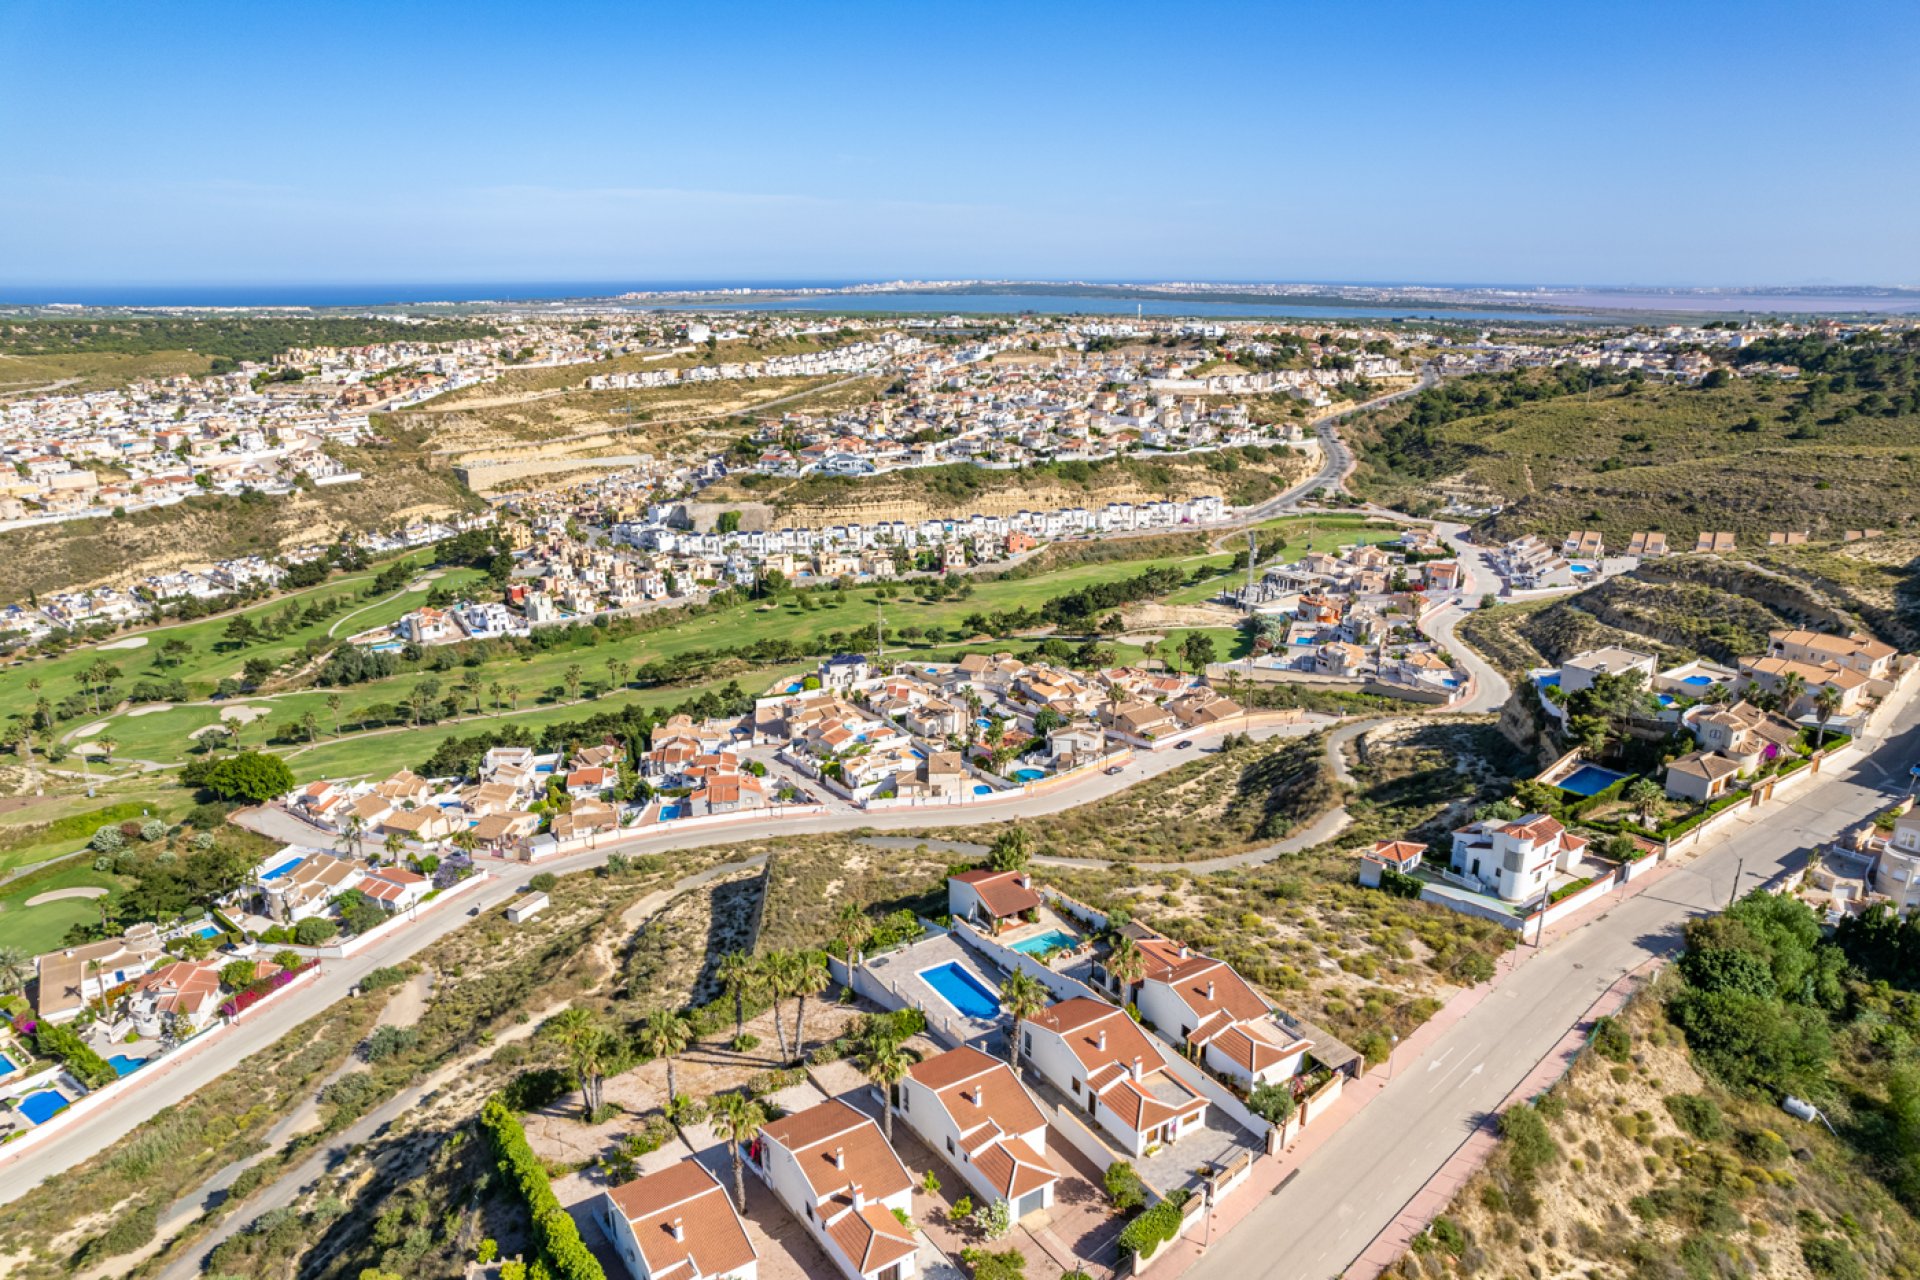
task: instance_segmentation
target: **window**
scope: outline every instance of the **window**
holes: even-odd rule
[[[1030,1032],[1023,1032],[1022,1039],[1022,1051],[1024,1055],[1030,1056],[1033,1051],[1033,1044]]]
[[[1077,1078],[1073,1078],[1071,1082],[1071,1089],[1073,1094],[1078,1095],[1080,1091],[1080,1082]]]
[[[949,1154],[956,1154],[956,1149],[955,1142],[951,1135],[946,1138],[946,1147]]]

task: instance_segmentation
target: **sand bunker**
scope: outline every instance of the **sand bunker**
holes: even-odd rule
[[[270,708],[262,706],[234,705],[222,708],[220,714],[221,720],[244,725],[270,715]]]
[[[58,901],[73,899],[91,899],[105,896],[111,891],[105,887],[93,886],[79,886],[45,892],[28,899],[23,905],[28,908]]]
[[[112,642],[99,645],[99,650],[128,650],[146,647],[150,643],[147,636],[135,636]]]

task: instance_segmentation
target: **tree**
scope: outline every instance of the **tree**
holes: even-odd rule
[[[746,1212],[746,1194],[742,1148],[751,1142],[766,1122],[766,1114],[761,1104],[741,1092],[717,1095],[710,1104],[709,1115],[713,1123],[727,1139],[731,1159],[736,1206],[741,1213]]]
[[[1665,794],[1661,787],[1650,779],[1643,777],[1634,781],[1626,790],[1625,798],[1643,824],[1648,823],[1653,815],[1657,814],[1664,802]]]
[[[1216,659],[1216,650],[1213,638],[1202,631],[1195,630],[1188,633],[1181,642],[1180,649],[1181,657],[1189,669],[1195,673],[1202,673]]]
[[[569,701],[578,701],[584,674],[581,666],[577,663],[573,663],[566,668],[563,676],[563,680]]]
[[[219,973],[221,981],[229,990],[238,991],[253,983],[257,976],[257,965],[251,960],[235,960],[221,967]]]
[[[571,1006],[547,1021],[540,1034],[560,1046],[570,1069],[582,1086],[584,1114],[589,1121],[600,1112],[604,1102],[604,1082],[606,1073],[624,1057],[623,1047],[592,1010]]]
[[[736,1040],[744,1036],[744,1004],[747,993],[756,985],[757,976],[755,962],[745,951],[735,950],[722,955],[717,964],[717,975],[724,989],[733,1001],[736,1020]]]
[[[1030,855],[1027,833],[1015,823],[1002,831],[994,839],[989,857],[989,866],[996,871],[1012,871],[1022,869],[1027,865]]]
[[[848,972],[848,980],[851,984],[856,954],[873,936],[873,923],[858,902],[850,901],[843,905],[836,919],[834,941],[843,951]]]
[[[1842,696],[1838,688],[1831,684],[1823,684],[1815,695],[1813,703],[1819,731],[1816,750],[1823,749],[1828,724],[1841,706]]]
[[[1049,1005],[1049,994],[1043,984],[1023,970],[1015,970],[1001,986],[1001,1005],[1013,1021],[1009,1036],[1009,1061],[1015,1071],[1019,1070],[1021,1059],[1021,1024],[1027,1019],[1036,1016]]]
[[[294,940],[299,945],[313,947],[322,945],[338,933],[338,926],[330,919],[324,916],[312,916],[298,922],[294,927]]]
[[[317,741],[319,729],[319,720],[316,713],[310,710],[303,713],[299,722],[310,743]]]
[[[780,1010],[780,1003],[789,992],[792,970],[792,958],[783,952],[772,952],[762,958],[758,971],[758,990],[769,999],[782,1064],[794,1060],[789,1052],[784,1023]]]
[[[22,949],[16,946],[0,946],[0,993],[13,994],[24,990],[26,981],[34,972],[33,959]]]
[[[1254,1087],[1248,1098],[1248,1108],[1255,1114],[1275,1126],[1284,1125],[1295,1109],[1295,1101],[1290,1085],[1285,1082],[1262,1081]]]
[[[1115,941],[1105,962],[1105,968],[1120,983],[1120,993],[1123,1000],[1132,1000],[1134,987],[1145,979],[1147,960],[1135,941],[1129,936],[1122,934]]]
[[[808,996],[822,994],[831,984],[831,974],[824,955],[817,951],[809,950],[797,953],[791,977],[791,991],[797,998],[793,1048],[796,1058],[804,1059],[806,1051],[804,1032],[804,1015]]]
[[[1025,1280],[1025,1256],[1017,1249],[1011,1248],[994,1252],[979,1246],[970,1246],[962,1249],[960,1256],[963,1263],[970,1269],[973,1280]],[[982,1205],[982,1211],[990,1211],[989,1207]]]
[[[263,803],[290,792],[296,786],[292,772],[280,757],[256,751],[244,751],[212,763],[198,780],[216,795],[224,799]],[[190,782],[196,779],[183,774],[183,779]]]
[[[343,703],[342,695],[336,693],[329,693],[324,700],[333,724],[333,731],[336,737],[341,735],[340,720]]]
[[[1804,677],[1798,671],[1788,671],[1779,678],[1776,689],[1781,714],[1794,719],[1794,707],[1806,692],[1807,683]]]
[[[893,1090],[908,1073],[915,1059],[905,1048],[889,1039],[882,1039],[870,1047],[865,1054],[862,1064],[869,1079],[881,1088],[885,1136],[890,1146],[893,1139]]]
[[[665,1060],[668,1101],[673,1102],[679,1097],[676,1084],[676,1057],[686,1050],[692,1039],[691,1025],[685,1016],[672,1010],[656,1009],[648,1014],[639,1033],[640,1045],[650,1058]]]

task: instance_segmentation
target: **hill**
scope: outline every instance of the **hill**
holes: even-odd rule
[[[1845,529],[1904,527],[1920,491],[1920,344],[1871,339],[1860,343],[1758,344],[1735,358],[1750,364],[1798,361],[1799,377],[1709,378],[1698,386],[1669,385],[1570,367],[1458,379],[1361,418],[1352,428],[1362,463],[1352,483],[1365,496],[1412,511],[1432,511],[1449,488],[1491,492],[1506,505],[1479,528],[1501,540],[1531,531],[1558,538],[1571,529],[1597,528],[1618,548],[1634,530],[1665,530],[1674,546],[1690,546],[1700,530],[1730,530],[1750,546],[1776,530],[1808,530],[1816,540],[1837,540]]]
[[[1920,1028],[1920,928],[1847,927],[1829,941],[1811,909],[1790,898],[1755,892],[1725,915],[1691,922],[1684,956],[1616,1020],[1602,1020],[1574,1069],[1543,1097],[1515,1107],[1502,1118],[1503,1139],[1487,1166],[1388,1274],[1397,1279],[1453,1276],[1715,1280],[1740,1276],[1849,1280],[1920,1275],[1920,1056],[1913,1037]],[[1833,1129],[1785,1114],[1779,1100],[1789,1093],[1815,1102]]]

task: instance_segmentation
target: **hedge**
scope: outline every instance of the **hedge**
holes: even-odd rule
[[[1118,1243],[1123,1253],[1139,1257],[1151,1257],[1162,1245],[1178,1236],[1183,1222],[1182,1206],[1190,1193],[1181,1188],[1139,1214],[1125,1225],[1119,1234]]]
[[[40,1022],[34,1036],[37,1051],[44,1056],[58,1058],[78,1082],[89,1089],[97,1089],[118,1080],[118,1073],[73,1031],[64,1025]]]
[[[519,1119],[498,1094],[488,1099],[481,1113],[481,1124],[489,1136],[500,1169],[515,1181],[532,1217],[534,1238],[546,1267],[557,1280],[607,1280],[603,1268],[582,1241],[575,1222],[554,1196],[546,1169],[532,1151]]]

